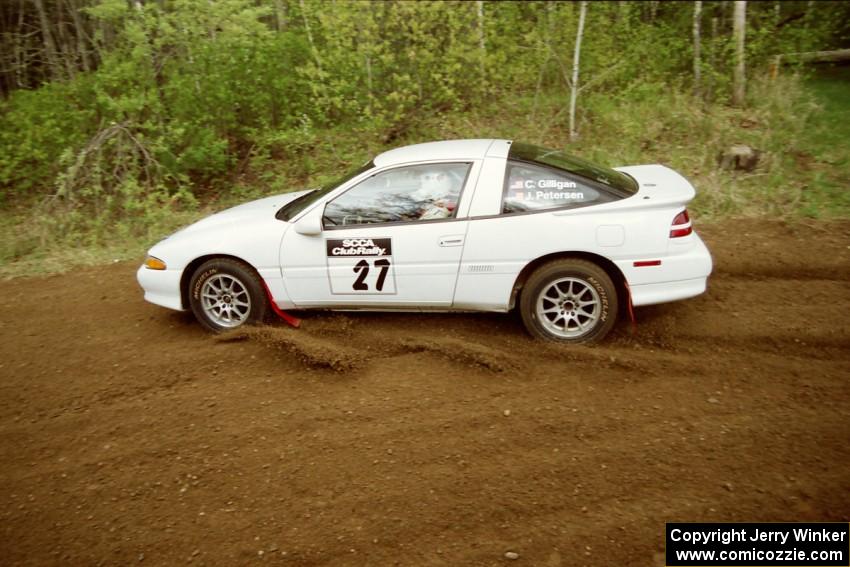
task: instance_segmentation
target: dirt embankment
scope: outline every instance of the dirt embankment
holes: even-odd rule
[[[280,326],[216,341],[188,317],[143,303],[131,266],[124,264],[49,277],[0,283],[0,332],[0,556],[3,564],[226,565],[258,563],[313,565],[497,565],[513,550],[525,565],[662,565],[664,521],[850,520],[850,223],[790,227],[779,223],[740,221],[701,228],[716,258],[716,271],[707,294],[694,300],[638,310],[635,330],[623,321],[607,344],[592,348],[561,348],[529,340],[515,317],[492,315],[310,314],[299,331]]]

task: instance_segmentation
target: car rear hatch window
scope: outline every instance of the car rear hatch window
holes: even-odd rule
[[[519,142],[513,142],[509,151],[509,159],[541,164],[560,169],[596,182],[605,186],[622,197],[626,197],[636,194],[639,188],[636,181],[629,175],[575,157],[558,150],[554,150]]]

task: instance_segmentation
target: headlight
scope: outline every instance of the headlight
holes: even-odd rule
[[[147,256],[147,257],[144,263],[144,266],[149,269],[156,270],[165,270],[166,266],[165,262],[155,257],[151,256]]]

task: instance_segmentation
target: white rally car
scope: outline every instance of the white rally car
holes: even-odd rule
[[[318,189],[268,197],[214,214],[155,244],[137,275],[147,301],[176,310],[190,309],[205,327],[217,331],[263,320],[269,310],[312,309],[506,312],[517,306],[528,331],[536,337],[566,342],[588,342],[602,339],[612,328],[622,305],[642,306],[688,298],[703,293],[713,264],[709,252],[692,227],[685,205],[696,195],[690,182],[674,171],[658,164],[607,169],[556,151],[517,142],[487,139],[432,142],[387,151],[337,182]]]

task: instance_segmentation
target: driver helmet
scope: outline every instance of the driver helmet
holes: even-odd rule
[[[419,177],[420,188],[414,193],[414,197],[420,200],[434,200],[444,198],[452,194],[452,184],[449,175],[440,170],[429,170],[422,173]]]

